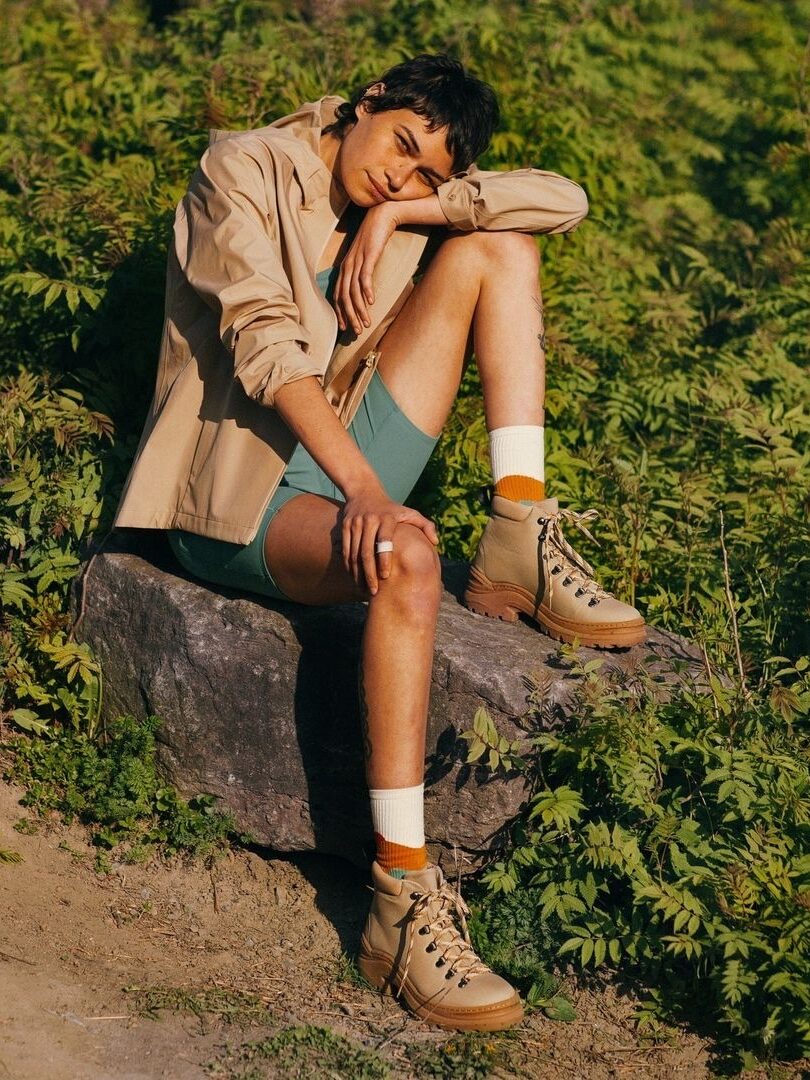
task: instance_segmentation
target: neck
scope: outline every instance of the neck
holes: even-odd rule
[[[330,190],[330,201],[334,207],[345,206],[348,198],[339,178],[339,158],[341,146],[341,140],[332,133],[320,136],[319,153],[320,157],[332,175]]]

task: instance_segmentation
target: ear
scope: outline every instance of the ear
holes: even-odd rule
[[[358,104],[356,111],[362,110],[366,115],[370,111],[365,103],[366,98],[380,96],[385,90],[385,85],[381,82],[375,83],[367,89],[363,97]]]

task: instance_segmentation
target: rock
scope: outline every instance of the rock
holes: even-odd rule
[[[91,561],[83,578],[84,612],[75,632],[92,646],[104,669],[104,717],[158,715],[159,768],[183,796],[211,792],[257,842],[279,851],[320,850],[365,863],[373,851],[357,709],[356,673],[365,606],[360,603],[318,608],[269,601],[191,579],[177,566],[162,534],[121,529]],[[437,627],[427,743],[426,830],[433,855],[452,865],[455,847],[466,870],[497,848],[526,795],[520,775],[493,777],[487,768],[464,765],[467,745],[458,735],[471,727],[476,708],[486,706],[502,735],[517,738],[533,678],[544,686],[543,724],[558,725],[566,716],[571,687],[555,641],[522,623],[512,626],[472,614],[459,603],[467,567],[447,561],[443,570],[445,590]],[[583,658],[599,657],[627,672],[653,654],[658,666],[675,655],[697,671],[699,653],[675,635],[651,629],[646,645],[612,654],[583,648]],[[82,602],[78,578],[73,597],[74,613]]]

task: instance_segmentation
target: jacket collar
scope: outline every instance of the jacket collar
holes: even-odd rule
[[[338,96],[328,95],[313,102],[305,103],[295,112],[263,127],[246,131],[233,131],[218,129],[209,129],[209,145],[225,139],[249,135],[270,136],[273,142],[280,143],[284,151],[291,160],[301,183],[306,185],[319,175],[331,181],[331,174],[320,157],[319,152],[322,129],[334,120],[337,108],[346,100]]]

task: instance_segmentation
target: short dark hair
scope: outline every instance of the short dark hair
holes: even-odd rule
[[[486,150],[500,117],[496,96],[491,86],[466,72],[461,62],[444,54],[420,54],[389,69],[381,76],[355,90],[350,100],[338,106],[335,121],[323,129],[325,133],[335,133],[340,139],[356,120],[356,107],[364,98],[370,112],[375,113],[398,109],[409,109],[428,121],[430,131],[447,127],[446,146],[453,160],[453,171],[463,171]],[[366,97],[368,90],[379,82],[385,86],[382,93]]]

